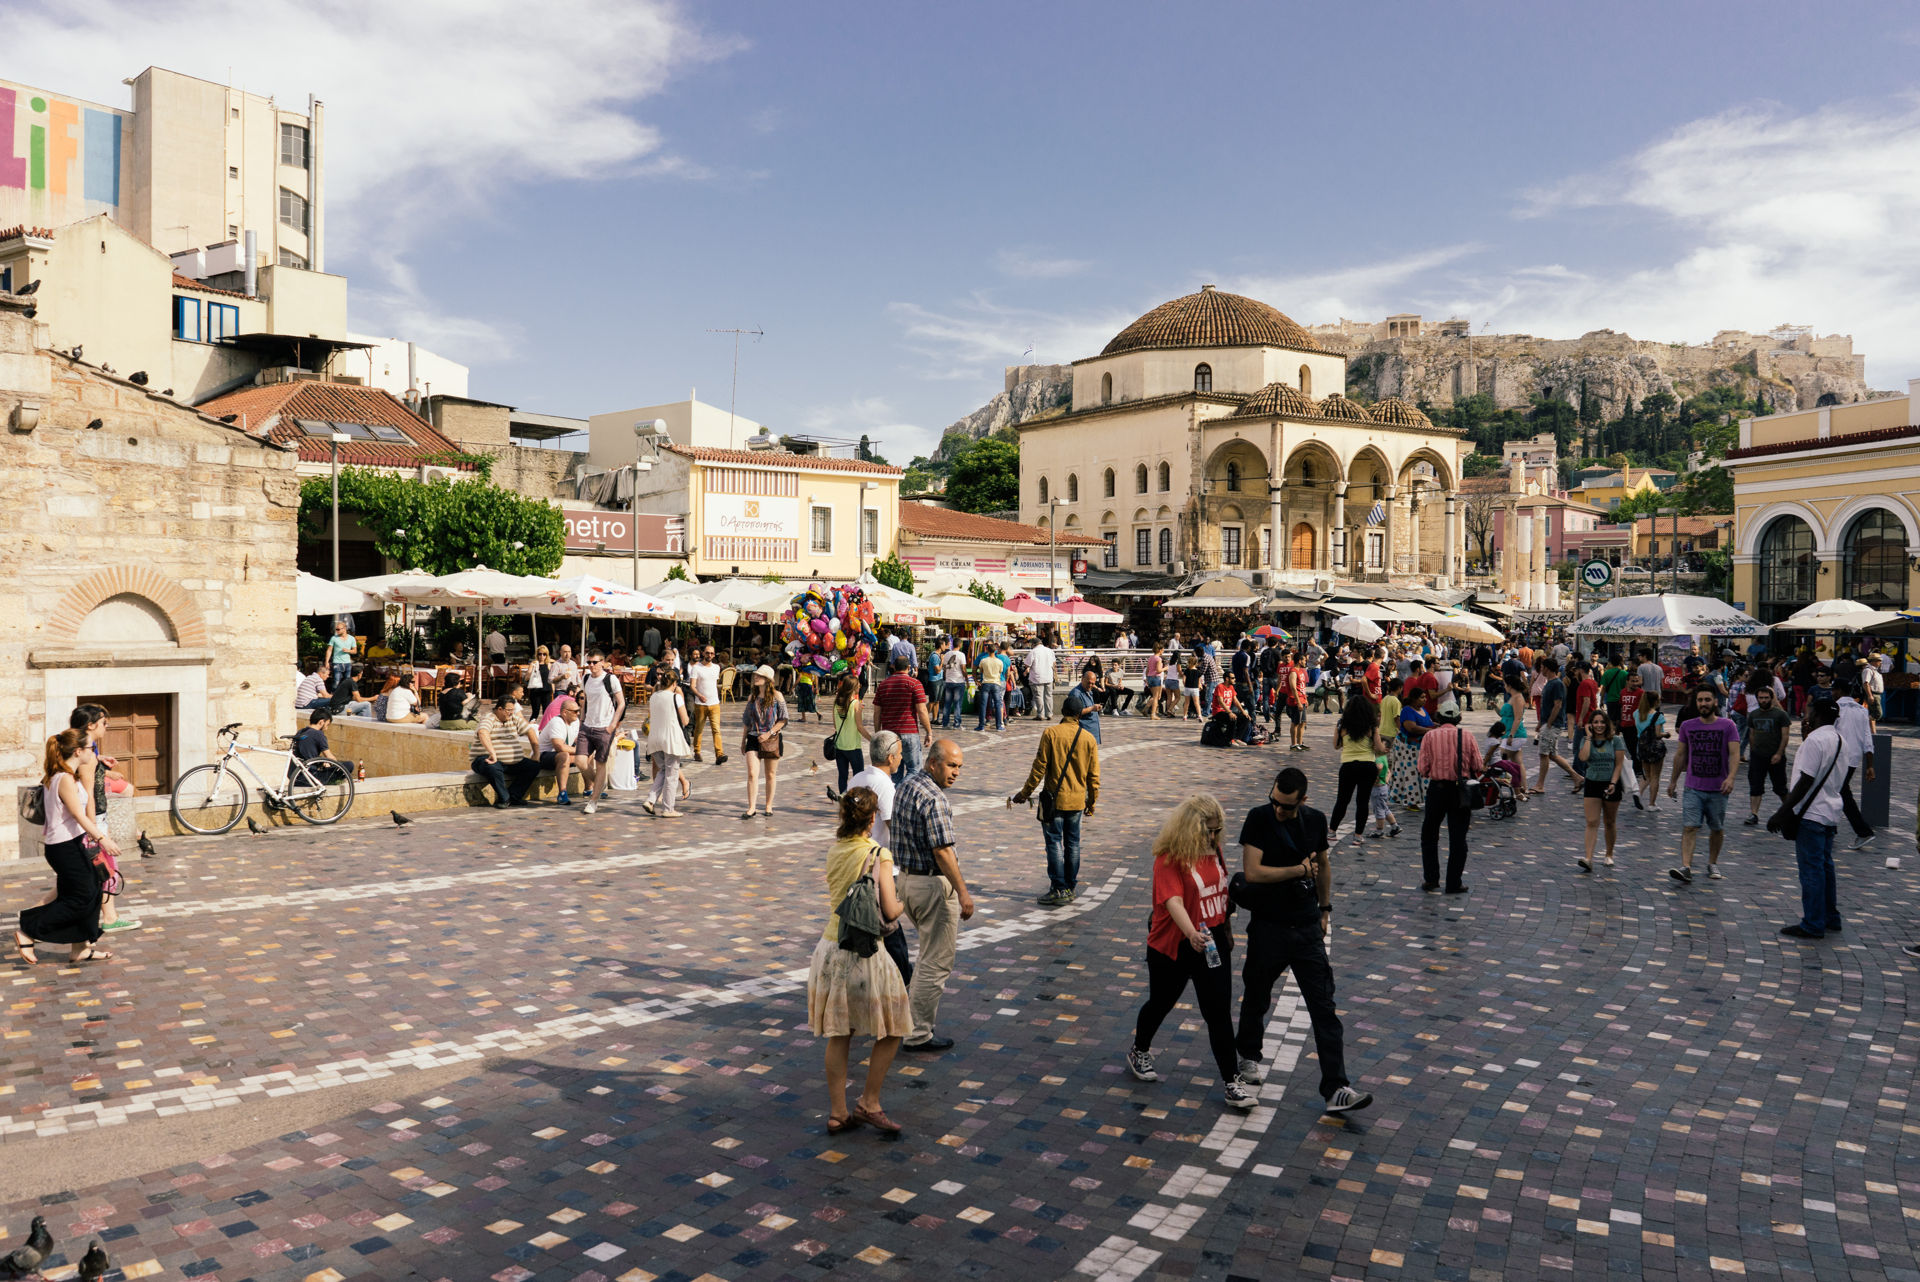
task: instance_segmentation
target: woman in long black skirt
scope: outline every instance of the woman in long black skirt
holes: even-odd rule
[[[77,768],[82,748],[82,733],[70,729],[48,739],[44,758],[41,797],[44,814],[44,853],[57,878],[55,901],[20,913],[15,946],[23,962],[37,963],[36,942],[69,944],[73,963],[112,959],[111,953],[94,945],[101,935],[100,919],[104,882],[83,839],[91,837],[101,850],[117,859],[120,850],[91,813],[91,802],[79,782]]]

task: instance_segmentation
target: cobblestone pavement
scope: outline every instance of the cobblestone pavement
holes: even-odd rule
[[[954,801],[978,902],[942,1012],[955,1051],[897,1060],[887,1101],[906,1138],[825,1137],[822,1047],[805,1031],[804,967],[821,925],[829,774],[790,757],[775,819],[740,821],[741,766],[705,767],[679,824],[650,820],[636,808],[423,814],[416,823],[171,842],[130,869],[143,930],[113,937],[119,962],[6,968],[0,1144],[105,1145],[190,1111],[310,1106],[300,1130],[135,1176],[0,1207],[9,1244],[42,1212],[61,1244],[50,1278],[97,1235],[127,1278],[557,1280],[870,1277],[1391,1277],[1496,1280],[1586,1276],[1920,1278],[1920,1118],[1911,1110],[1920,1027],[1908,1008],[1916,970],[1896,946],[1920,933],[1905,802],[1881,848],[1843,858],[1844,936],[1801,946],[1774,933],[1798,913],[1791,850],[1761,829],[1733,829],[1720,882],[1670,883],[1678,815],[1624,813],[1617,868],[1580,874],[1578,804],[1558,786],[1507,822],[1477,820],[1466,898],[1422,895],[1415,823],[1395,839],[1337,846],[1336,966],[1352,1076],[1377,1102],[1342,1121],[1320,1115],[1306,1019],[1286,993],[1269,1038],[1276,1069],[1251,1115],[1222,1109],[1196,1011],[1183,1006],[1159,1037],[1162,1082],[1134,1083],[1120,1061],[1142,993],[1149,838],[1172,800],[1207,787],[1236,815],[1259,800],[1278,765],[1303,765],[1323,809],[1332,803],[1331,719],[1314,717],[1311,752],[1200,750],[1192,726],[1110,718],[1078,904],[1054,914],[1033,907],[1045,867],[1031,813],[1001,804],[1025,773],[1037,727],[959,736],[969,755]],[[33,903],[46,879],[22,866],[0,879],[7,904]],[[386,1094],[370,1107],[323,1109],[368,1082]]]

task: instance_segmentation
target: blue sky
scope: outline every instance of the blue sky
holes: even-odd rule
[[[1910,5],[1699,4],[815,5],[420,0],[406,6],[254,0],[182,4],[98,0],[21,15],[10,77],[122,102],[116,81],[153,62],[274,93],[323,96],[329,109],[331,267],[353,277],[356,327],[414,337],[473,367],[472,394],[580,416],[687,395],[725,405],[733,345],[710,328],[761,327],[767,336],[741,347],[739,410],[779,429],[876,437],[896,463],[929,448],[943,426],[989,398],[1030,341],[1043,361],[1084,357],[1145,308],[1209,281],[1262,298],[1304,323],[1406,310],[1560,338],[1603,327],[1670,341],[1791,322],[1854,335],[1876,386],[1901,388],[1920,368],[1920,85],[1920,12]],[[211,51],[203,33],[227,24],[280,36]]]

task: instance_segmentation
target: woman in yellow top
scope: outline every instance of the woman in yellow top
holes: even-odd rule
[[[862,744],[871,736],[863,722],[858,680],[849,673],[839,679],[833,714],[833,743],[838,773],[838,789],[828,789],[828,800],[837,802],[841,791],[846,789],[850,777],[866,769]]]
[[[1337,799],[1329,824],[1329,834],[1336,838],[1350,800],[1356,805],[1356,839],[1364,832],[1372,793],[1379,776],[1378,758],[1388,751],[1379,731],[1381,709],[1368,698],[1348,699],[1342,710],[1336,729],[1335,744],[1340,753]]]
[[[892,958],[884,947],[865,957],[839,946],[840,920],[836,910],[851,886],[863,875],[872,875],[881,914],[892,924],[905,910],[896,892],[891,854],[870,839],[879,800],[872,789],[857,786],[841,796],[837,839],[826,856],[828,915],[825,931],[814,952],[808,982],[809,1028],[826,1041],[825,1063],[829,1102],[828,1134],[837,1135],[864,1123],[893,1138],[903,1129],[889,1119],[881,1107],[880,1088],[912,1019],[906,987]],[[852,1036],[874,1036],[864,1090],[850,1110],[845,1099]]]

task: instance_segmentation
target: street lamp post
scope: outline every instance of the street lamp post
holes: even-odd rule
[[[340,579],[339,522],[339,447],[352,439],[348,434],[336,432],[330,435],[331,455],[332,554],[332,577],[337,583]]]
[[[1653,531],[1657,535],[1658,517],[1663,516],[1672,516],[1672,535],[1670,549],[1671,572],[1670,577],[1670,589],[1673,593],[1678,594],[1678,530],[1680,514],[1679,508],[1657,508],[1653,521]],[[1657,587],[1657,583],[1650,576],[1649,587]]]
[[[633,428],[636,438],[634,493],[630,503],[630,532],[632,540],[632,587],[637,593],[640,588],[640,542],[637,523],[640,474],[653,468],[653,458],[644,458],[641,451],[650,446],[656,458],[659,451],[659,439],[667,433],[667,424],[662,418],[649,421],[636,421]]]
[[[1057,509],[1060,503],[1056,497],[1049,500],[1049,533],[1050,539],[1049,580],[1050,598],[1057,602]]]

